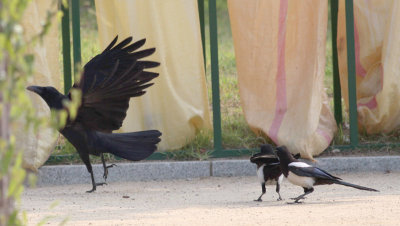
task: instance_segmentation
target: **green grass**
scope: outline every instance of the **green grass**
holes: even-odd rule
[[[204,130],[200,131],[199,131],[194,140],[193,140],[183,147],[181,149],[172,151],[168,153],[167,157],[168,159],[177,160],[205,160],[209,158],[210,158],[213,145],[212,141],[213,139],[213,135],[211,131]]]
[[[230,26],[226,0],[217,0],[218,30],[219,57],[220,79],[220,98],[222,125],[222,142],[224,148],[229,149],[258,148],[261,143],[272,143],[268,139],[251,131],[245,120],[240,103],[234,49]],[[82,58],[83,64],[100,52],[99,46],[96,20],[93,0],[80,1],[81,7],[81,34]],[[199,131],[198,135],[184,147],[180,150],[174,150],[168,156],[168,158],[178,160],[203,160],[210,157],[210,151],[213,146],[213,135],[212,131]],[[326,49],[326,56],[325,77],[324,82],[331,105],[333,111],[332,60],[331,56],[332,54],[330,22],[329,20],[328,27]],[[361,142],[392,142],[398,140],[400,132],[396,131],[389,135],[379,135],[369,136],[360,134],[360,138]],[[333,144],[338,145],[349,143],[348,132],[348,115],[343,111],[343,116],[345,123],[340,128],[334,139]],[[211,81],[210,68],[210,49],[209,42],[206,41],[206,76],[209,97],[210,109],[212,109]],[[59,147],[61,147],[53,154],[58,155],[76,153],[70,144],[66,144],[61,139]],[[205,7],[206,40],[209,41],[208,22],[208,4],[206,0]],[[107,158],[113,159],[112,155]],[[95,162],[100,160],[94,158]]]

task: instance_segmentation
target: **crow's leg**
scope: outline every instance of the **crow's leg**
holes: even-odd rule
[[[305,199],[305,196],[313,192],[315,190],[312,188],[303,188],[304,190],[304,194],[301,195],[295,198],[290,198],[293,200],[295,200],[294,204],[295,203],[300,203],[299,200],[301,199]]]
[[[117,165],[113,164],[110,164],[112,165],[106,166],[106,165],[103,153],[99,154],[101,155],[102,165],[103,163],[104,172],[103,177],[106,182],[108,175],[108,168],[110,168]]]
[[[93,172],[90,172],[91,174],[92,185],[93,185],[92,189],[88,191],[85,192],[90,193],[91,193],[96,190],[97,185],[98,186],[107,185],[107,183],[103,182],[105,183],[95,183]]]
[[[262,189],[262,193],[259,197],[258,199],[254,200],[255,201],[261,202],[263,200],[261,198],[266,192],[265,182],[261,184]]]
[[[107,183],[95,183],[92,167],[90,162],[89,155],[90,154],[86,153],[79,152],[79,154],[82,160],[85,164],[89,173],[91,174],[92,186],[93,186],[91,190],[87,191],[87,193],[90,193],[96,190],[96,186],[100,186],[105,184]]]

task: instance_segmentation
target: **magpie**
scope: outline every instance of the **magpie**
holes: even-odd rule
[[[146,158],[152,154],[157,148],[156,144],[160,142],[161,131],[152,130],[122,133],[112,133],[112,131],[117,130],[121,127],[129,105],[130,98],[145,95],[145,89],[153,85],[150,81],[158,76],[158,73],[143,70],[159,66],[159,62],[140,60],[155,53],[155,48],[137,50],[145,44],[145,39],[131,43],[132,37],[127,38],[116,45],[119,36],[116,36],[103,52],[91,59],[84,67],[80,80],[74,84],[73,88],[81,91],[80,105],[77,110],[76,117],[72,117],[65,102],[69,102],[73,99],[71,91],[66,95],[62,94],[53,87],[30,86],[26,89],[39,95],[53,111],[67,110],[68,114],[66,125],[58,130],[76,149],[91,176],[92,184],[92,189],[86,192],[92,192],[96,190],[96,186],[107,184],[95,182],[89,155],[100,156],[103,164],[104,172],[103,176],[106,181],[108,174],[108,169],[114,165],[106,166],[103,153],[110,153],[127,160],[138,161]]]
[[[263,144],[260,148],[260,152],[253,155],[249,160],[257,165],[257,175],[259,180],[261,184],[262,192],[258,199],[253,201],[262,201],[261,197],[266,193],[266,184],[269,180],[271,181],[276,180],[276,191],[280,197],[276,200],[278,201],[282,200],[280,193],[280,185],[283,179],[283,175],[281,170],[279,161],[275,154],[271,145],[269,144]],[[300,154],[297,154],[293,157],[297,159],[300,157]]]
[[[283,174],[291,183],[295,185],[300,186],[304,189],[304,194],[303,194],[291,200],[295,200],[294,203],[299,203],[299,200],[305,199],[305,196],[313,192],[316,185],[323,185],[338,184],[351,187],[362,190],[379,192],[378,190],[349,183],[344,181],[340,178],[332,175],[325,171],[317,167],[312,166],[306,163],[298,161],[293,157],[285,146],[281,146],[276,148],[276,154],[280,162],[280,164]]]

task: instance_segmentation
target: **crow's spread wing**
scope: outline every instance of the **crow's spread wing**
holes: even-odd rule
[[[137,51],[145,43],[145,39],[135,42],[131,44],[132,36],[115,45],[118,39],[118,35],[102,53],[96,56],[92,59],[84,66],[84,70],[79,83],[74,84],[74,88],[79,88],[82,92],[82,103],[78,111],[77,117],[75,121],[81,123],[84,127],[99,131],[108,132],[119,129],[122,125],[123,120],[126,116],[126,112],[129,106],[129,98],[139,96],[145,93],[145,89],[154,84],[149,82],[153,79],[158,76],[158,73],[144,71],[144,69],[159,66],[158,62],[140,60],[143,58],[149,56],[155,52],[155,48],[153,48]]]
[[[289,171],[299,176],[310,177],[314,177],[319,179],[336,180],[342,180],[339,178],[334,176],[319,168],[310,166],[311,167],[300,167],[294,166],[289,165],[288,167]]]

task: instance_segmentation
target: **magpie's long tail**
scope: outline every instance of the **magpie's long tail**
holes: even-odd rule
[[[98,132],[99,141],[101,142],[105,152],[107,152],[128,160],[135,161],[143,160],[152,154],[157,148],[156,144],[161,141],[160,136],[162,135],[160,131],[156,130],[149,130],[145,131],[126,133],[110,133],[110,134]]]
[[[378,190],[370,188],[357,185],[342,181],[338,180],[334,180],[332,181],[336,184],[340,184],[346,186],[355,188],[361,190],[372,191],[379,192]]]

